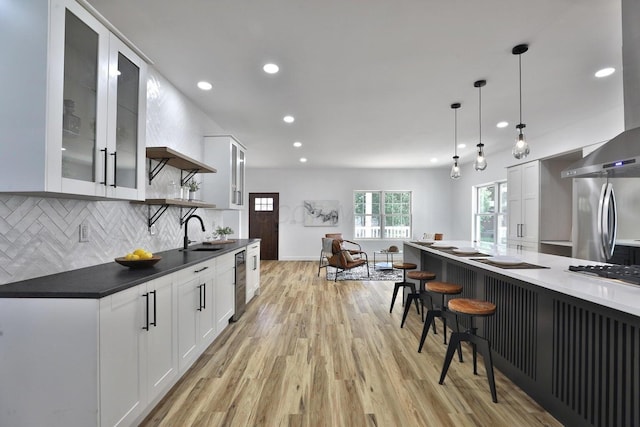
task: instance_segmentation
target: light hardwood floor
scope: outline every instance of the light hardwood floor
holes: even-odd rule
[[[422,327],[419,316],[413,308],[404,328],[400,330],[402,308],[398,300],[392,314],[388,312],[393,286],[392,282],[326,281],[323,271],[318,279],[316,262],[262,261],[261,295],[253,299],[240,321],[229,326],[145,420],[144,426],[387,426],[557,426],[562,425],[496,370],[498,404],[492,402],[482,361],[478,363],[478,376],[473,375],[469,348],[463,348],[464,363],[453,362],[443,386],[438,381],[446,347],[442,342],[442,325],[438,323],[438,335],[429,334],[422,353],[416,352]]]

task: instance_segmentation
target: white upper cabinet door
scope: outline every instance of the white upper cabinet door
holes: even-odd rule
[[[9,40],[21,50],[6,49],[3,42],[0,46],[12,59],[10,68],[0,70],[3,111],[8,110],[0,119],[3,131],[0,147],[0,192],[50,193],[80,196],[94,199],[105,198],[144,200],[144,180],[146,93],[145,64],[98,20],[74,0],[14,2],[8,12],[8,20],[16,25],[0,25],[0,40]]]
[[[138,56],[115,36],[111,35],[110,39],[109,68],[109,83],[107,145],[107,169],[106,176],[108,197],[139,200],[143,200],[145,187],[144,176],[146,113],[146,65]]]

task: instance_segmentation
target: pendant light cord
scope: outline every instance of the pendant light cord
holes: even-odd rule
[[[454,156],[457,156],[457,109],[454,109]]]
[[[479,143],[482,144],[481,135],[482,131],[481,118],[481,86],[478,87],[479,91]]]
[[[520,119],[519,123],[522,124],[522,85],[521,64],[521,54],[518,55],[519,61],[519,99],[520,115]],[[520,129],[520,133],[522,133],[522,129]]]

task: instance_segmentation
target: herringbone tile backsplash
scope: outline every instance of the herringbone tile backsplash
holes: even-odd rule
[[[147,227],[148,206],[131,204],[123,201],[95,201],[0,194],[0,284],[31,278],[113,261],[115,257],[122,256],[138,247],[143,247],[154,252],[177,248],[182,244],[184,230],[180,225],[180,208],[170,207],[156,223],[156,234],[151,235]],[[189,237],[193,240],[202,240],[218,225],[222,225],[221,212],[201,209],[197,213],[205,222],[207,232],[203,233],[198,224],[192,221],[189,228]],[[150,195],[159,197],[171,180],[179,181],[179,173],[175,174],[162,172],[147,190]],[[79,225],[85,222],[89,228],[89,242],[79,243]],[[152,206],[150,211],[155,212],[156,206]]]

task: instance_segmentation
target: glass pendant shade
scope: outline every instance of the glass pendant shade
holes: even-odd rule
[[[487,163],[486,158],[484,154],[483,147],[484,144],[481,143],[477,145],[479,149],[478,154],[474,163],[474,167],[476,171],[482,171],[486,169],[487,167]]]
[[[461,177],[461,173],[460,168],[458,164],[458,160],[459,156],[454,156],[453,159],[454,159],[454,163],[451,169],[450,175],[451,179],[457,179]]]
[[[513,148],[512,152],[513,156],[517,159],[521,159],[525,158],[529,155],[530,151],[528,143],[526,141],[525,136],[520,129],[520,131],[516,139],[516,143]]]

